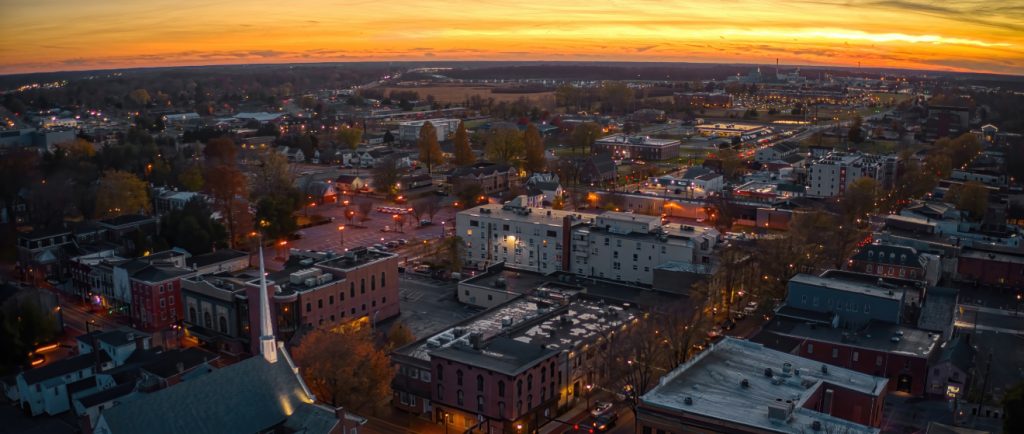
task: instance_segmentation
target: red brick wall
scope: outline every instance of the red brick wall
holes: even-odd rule
[[[169,281],[154,283],[131,280],[132,297],[131,316],[137,327],[147,331],[164,330],[177,323],[178,319],[183,319],[183,311],[180,279],[174,279]],[[160,291],[160,285],[164,285],[164,291]],[[164,300],[164,306],[160,305],[160,300]],[[142,312],[145,312],[145,318],[143,318]]]
[[[808,340],[801,344],[798,350],[798,355],[814,360],[868,374],[889,378],[888,390],[897,390],[900,377],[905,374],[910,375],[912,380],[909,393],[915,396],[924,396],[927,385],[927,358],[884,352],[819,341]],[[808,352],[808,345],[813,345],[813,352]],[[836,357],[833,357],[833,350],[837,350]],[[857,361],[853,359],[856,352]],[[879,357],[882,362],[879,366]]]
[[[957,271],[961,278],[969,280],[977,280],[982,284],[996,286],[1020,286],[1024,285],[1024,264],[1005,262],[975,258],[970,258],[960,257],[958,261],[958,266]]]
[[[393,257],[357,268],[346,273],[343,278],[336,274],[334,281],[321,288],[299,294],[298,305],[300,312],[300,323],[316,327],[340,324],[363,317],[373,318],[375,311],[377,322],[399,315],[398,257]]]

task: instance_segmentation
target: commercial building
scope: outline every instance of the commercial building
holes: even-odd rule
[[[937,256],[922,254],[912,247],[888,244],[870,244],[862,247],[849,261],[848,269],[860,272],[882,276],[905,278],[925,282],[929,285],[936,285],[940,276],[940,264]]]
[[[800,274],[790,280],[788,293],[784,304],[776,310],[775,318],[765,326],[757,340],[775,348],[814,360],[877,376],[888,377],[890,389],[921,397],[925,394],[929,376],[929,365],[939,347],[942,333],[917,328],[908,314],[921,302],[921,289],[916,287],[898,287],[885,279],[881,282],[873,281],[874,276],[831,278]]]
[[[704,108],[728,108],[732,107],[733,101],[732,95],[725,93],[697,92],[677,92],[673,94],[676,105],[683,108],[699,109]]]
[[[697,125],[696,129],[700,135],[704,136],[723,137],[739,137],[743,140],[747,140],[771,133],[771,129],[767,126],[751,124],[730,123],[726,124],[720,123],[704,124]]]
[[[436,118],[430,119],[401,122],[399,125],[399,141],[403,143],[414,143],[418,140],[422,126],[429,121],[436,131],[438,142],[446,141],[449,137],[455,133],[461,120],[450,118]]]
[[[585,399],[586,385],[594,383],[606,373],[597,356],[618,334],[627,332],[641,314],[636,308],[587,297],[578,292],[541,287],[530,295],[520,296],[443,331],[398,349],[392,353],[392,360],[398,367],[398,374],[392,384],[395,396],[392,402],[398,409],[448,425],[459,431],[477,429],[483,432],[504,433],[530,432]]]
[[[130,306],[130,316],[134,324],[141,329],[151,331],[163,330],[178,324],[183,315],[181,292],[181,279],[194,273],[188,269],[154,263],[142,265],[129,275],[131,289]]]
[[[592,146],[592,153],[609,153],[615,159],[635,159],[647,161],[658,161],[679,158],[680,141],[675,139],[660,139],[643,136],[620,134],[613,134],[608,136],[597,139]]]
[[[478,184],[482,189],[483,194],[488,195],[500,194],[509,190],[515,182],[519,181],[519,173],[515,168],[508,165],[479,162],[472,166],[453,169],[446,174],[447,183],[457,191],[464,184]]]
[[[862,154],[852,154],[834,152],[809,163],[807,171],[807,197],[813,197],[824,198],[842,196],[852,183],[858,179],[866,177],[882,182],[884,171],[878,157]]]
[[[771,146],[767,146],[759,149],[755,152],[755,161],[759,163],[767,163],[781,160],[786,157],[797,153],[800,149],[798,143],[787,142],[783,142]]]
[[[884,399],[889,380],[779,351],[775,351],[757,343],[727,337],[662,377],[657,385],[641,397],[636,413],[638,433],[649,434],[672,432],[794,433],[820,432],[825,433],[870,434],[880,432]]]
[[[974,282],[988,286],[999,287],[1019,288],[1024,286],[1024,254],[1008,250],[982,249],[969,248],[962,250],[958,258],[957,271],[957,278],[963,281]]]

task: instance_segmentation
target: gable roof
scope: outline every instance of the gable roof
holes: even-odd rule
[[[854,255],[852,259],[868,262],[923,268],[926,260],[912,247],[882,244],[870,244],[863,247]]]
[[[959,369],[963,372],[968,372],[972,365],[976,351],[970,344],[968,339],[963,335],[958,335],[944,345],[939,358],[939,363],[948,362]]]
[[[78,371],[94,365],[99,357],[100,363],[105,363],[111,360],[109,356],[103,351],[97,351],[98,354],[92,353],[88,353],[55,362],[49,365],[26,371],[21,374],[28,385],[32,385],[44,381]]]
[[[276,363],[269,363],[262,357],[256,356],[197,378],[138,398],[106,410],[101,415],[101,423],[105,422],[111,433],[129,433],[168,434],[181,433],[204,434],[261,432],[282,424],[298,431],[305,429],[308,433],[327,432],[338,423],[334,412],[315,404],[298,377],[286,351],[279,349],[280,355]]]
[[[221,262],[225,262],[249,256],[249,253],[231,249],[220,249],[218,250],[204,254],[187,258],[185,263],[190,267],[203,267]]]

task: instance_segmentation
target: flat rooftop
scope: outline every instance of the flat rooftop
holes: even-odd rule
[[[674,139],[664,139],[652,138],[648,136],[632,135],[627,135],[619,133],[606,136],[596,140],[595,144],[607,146],[609,145],[630,146],[659,147],[676,146],[680,144],[680,140]]]
[[[873,285],[842,279],[827,278],[806,274],[798,274],[789,280],[794,282],[848,292],[853,292],[871,296],[893,300],[899,300],[903,298],[905,292],[900,288],[884,288]]]
[[[533,345],[504,337],[497,337],[484,343],[478,348],[463,344],[453,345],[431,353],[438,357],[464,363],[471,366],[481,367],[510,375],[515,375],[535,365],[537,362],[557,354],[558,350],[546,348],[541,345]]]
[[[822,372],[822,363],[765,347],[753,342],[727,337],[664,376],[656,387],[641,397],[642,405],[688,413],[774,432],[793,433],[812,432],[811,426],[816,420],[822,424],[822,432],[841,432],[850,434],[875,433],[879,430],[802,407],[823,384],[832,384],[866,394],[877,395],[883,394],[888,380],[827,364],[827,373]],[[780,400],[792,400],[796,407],[787,423],[774,422],[768,418],[768,406]],[[783,363],[789,363],[796,372],[792,375],[783,374]],[[771,368],[774,373],[772,378],[765,376],[766,368]],[[741,380],[748,380],[748,388],[741,387]],[[685,403],[688,397],[692,400],[690,404]]]
[[[577,217],[579,221],[588,220],[592,220],[598,215],[594,214],[542,208],[529,208],[509,207],[499,204],[487,204],[462,211],[458,214],[479,218],[492,218],[512,221],[529,222],[557,226],[561,226],[563,219],[567,216],[572,216]]]
[[[939,343],[942,334],[901,325],[873,321],[859,330],[853,331],[810,324],[805,321],[796,320],[778,316],[764,326],[764,330],[790,337],[811,339],[824,342],[836,343],[841,345],[920,357],[928,357]]]
[[[583,341],[604,333],[625,327],[640,315],[640,311],[628,304],[624,305],[612,304],[599,300],[578,298],[571,302],[563,312],[552,315],[541,322],[535,323],[518,332],[512,332],[513,340],[527,344],[542,345],[546,348],[561,350],[570,350]]]

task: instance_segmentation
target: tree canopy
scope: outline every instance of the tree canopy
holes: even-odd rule
[[[321,329],[315,329],[307,334],[293,351],[294,358],[306,383],[319,400],[334,407],[342,407],[358,414],[373,414],[386,408],[392,397],[390,385],[395,375],[395,370],[387,353],[375,347],[372,335],[365,329],[338,332]]]
[[[464,122],[460,121],[458,128],[455,133],[453,138],[454,152],[453,164],[460,167],[468,166],[474,163],[476,159],[471,148],[469,137],[465,127]]]
[[[540,172],[544,170],[546,166],[546,160],[544,144],[538,129],[534,123],[529,123],[524,134],[524,148],[525,153],[524,160],[524,169],[529,172]]]
[[[420,130],[417,144],[419,151],[418,160],[422,163],[427,165],[428,173],[432,173],[432,169],[435,164],[439,164],[443,162],[443,155],[438,141],[436,128],[428,121],[423,124]]]
[[[212,210],[202,197],[195,197],[186,203],[182,209],[172,211],[161,219],[161,230],[160,234],[170,246],[183,248],[194,256],[210,252],[215,247],[226,247],[227,233],[224,226],[212,218]]]
[[[107,170],[99,182],[96,199],[96,213],[103,217],[114,217],[126,214],[149,213],[151,208],[147,184],[131,173],[117,170]]]

